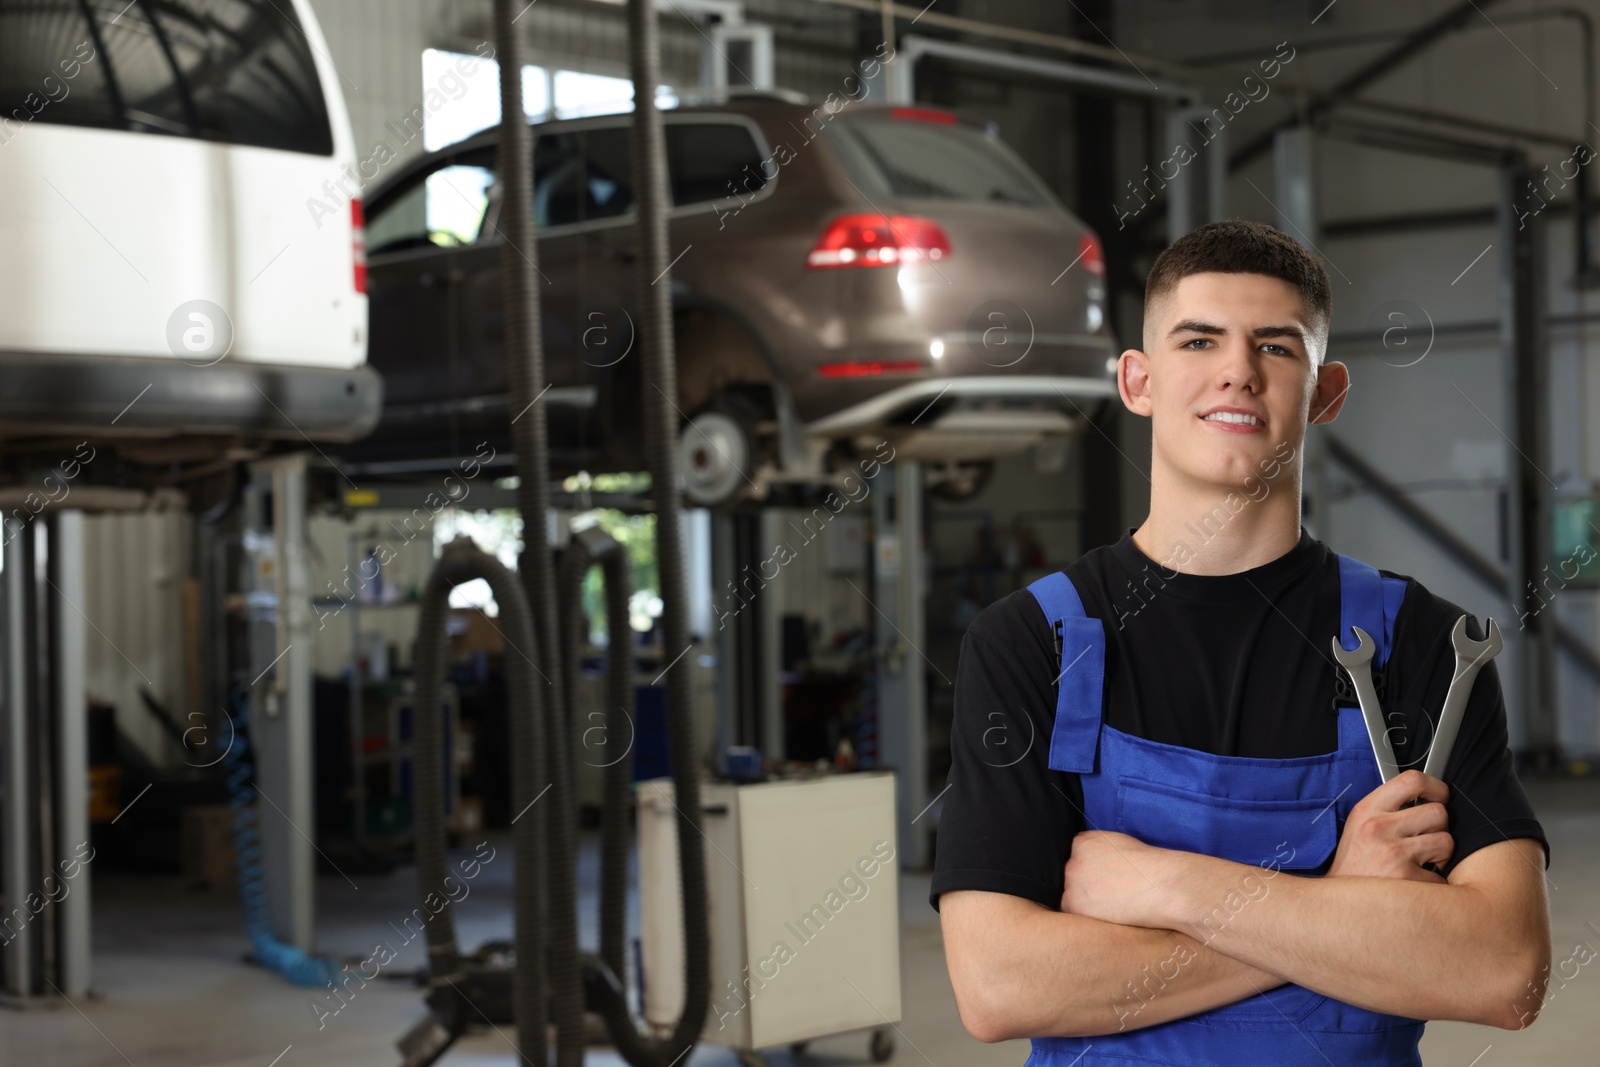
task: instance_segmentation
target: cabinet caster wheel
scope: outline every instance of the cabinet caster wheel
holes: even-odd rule
[[[797,1058],[805,1056],[807,1050],[809,1046],[809,1041],[798,1041],[790,1044],[789,1048],[792,1055]]]
[[[760,1052],[752,1050],[737,1050],[737,1057],[741,1067],[769,1067],[766,1059]]]
[[[869,1050],[872,1061],[876,1063],[882,1063],[888,1061],[893,1055],[895,1047],[895,1039],[892,1029],[879,1027],[872,1031],[869,1044]]]

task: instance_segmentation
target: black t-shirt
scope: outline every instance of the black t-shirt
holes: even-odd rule
[[[1106,635],[1104,721],[1118,730],[1156,742],[1227,756],[1284,759],[1329,753],[1338,748],[1332,639],[1339,629],[1340,587],[1336,554],[1302,530],[1300,542],[1285,555],[1254,569],[1221,577],[1175,573],[1143,555],[1130,538],[1090,551],[1067,569],[1088,614],[1102,620]],[[1056,703],[1055,680],[1061,671],[1050,628],[1035,598],[1023,589],[991,605],[974,620],[963,640],[955,689],[950,782],[940,810],[931,904],[945,891],[971,889],[1008,893],[1058,908],[1071,839],[1086,827],[1079,775],[1047,767]],[[1507,838],[1532,838],[1549,845],[1513,769],[1499,676],[1493,659],[1480,669],[1443,779],[1451,789],[1446,806],[1455,848],[1444,875],[1471,852]],[[1420,768],[1455,668],[1450,632],[1463,611],[1408,578],[1382,680],[1382,700],[1399,766]],[[1482,640],[1483,628],[1469,617],[1467,635]]]

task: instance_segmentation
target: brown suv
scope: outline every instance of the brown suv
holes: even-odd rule
[[[703,505],[762,495],[775,483],[815,481],[851,455],[889,440],[899,457],[923,459],[955,485],[974,464],[1075,429],[1092,402],[1113,394],[1114,343],[1105,325],[1103,265],[1098,241],[993,133],[934,109],[861,105],[829,111],[770,99],[739,99],[722,104],[663,113],[672,202],[669,240],[686,494]],[[494,176],[497,131],[490,130],[413,163],[374,193],[367,205],[371,362],[385,378],[385,408],[377,432],[341,453],[354,462],[453,460],[485,440],[510,451],[501,272],[503,244]],[[551,457],[557,472],[642,469],[641,372],[629,115],[541,123],[535,127],[535,200],[541,292]]]

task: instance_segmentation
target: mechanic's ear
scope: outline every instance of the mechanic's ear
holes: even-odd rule
[[[1339,362],[1329,362],[1323,364],[1319,370],[1308,416],[1308,424],[1324,424],[1333,422],[1341,409],[1350,387],[1350,378],[1347,366]]]
[[[1119,356],[1117,368],[1117,381],[1119,394],[1125,406],[1135,414],[1148,417],[1152,410],[1149,375],[1148,356],[1140,350],[1128,349]]]

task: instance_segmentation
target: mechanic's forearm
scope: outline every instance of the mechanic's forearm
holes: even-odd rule
[[[1229,1004],[1282,984],[1284,979],[1205,947],[1192,937],[1171,931],[1122,925],[1055,911],[1018,898],[1003,918],[985,917],[988,929],[963,931],[966,936],[954,937],[950,924],[964,921],[957,893],[943,897],[947,960],[963,1019],[972,1033],[986,1041],[1049,1036],[1092,1036],[1142,1028]]]
[[[1523,949],[1512,917],[1501,914],[1489,896],[1469,886],[1372,877],[1315,878],[1286,875],[1259,881],[1260,868],[1182,852],[1182,867],[1151,924],[1195,932],[1207,947],[1333,998],[1375,1011],[1426,1020],[1447,1019],[1501,1025],[1520,989]],[[1255,893],[1242,894],[1241,885],[1264,886]]]
[[[1081,921],[1097,927],[1092,932],[1075,931],[1071,934],[1074,951],[1084,953],[1087,959],[1068,961],[1068,984],[1079,988],[1052,985],[1046,989],[1044,1026],[1030,1028],[1027,1036],[1092,1036],[1140,1029],[1227,1005],[1285,983],[1282,978],[1210,949],[1192,937],[1175,931],[1141,929],[1076,916],[1048,913],[1058,920]]]

